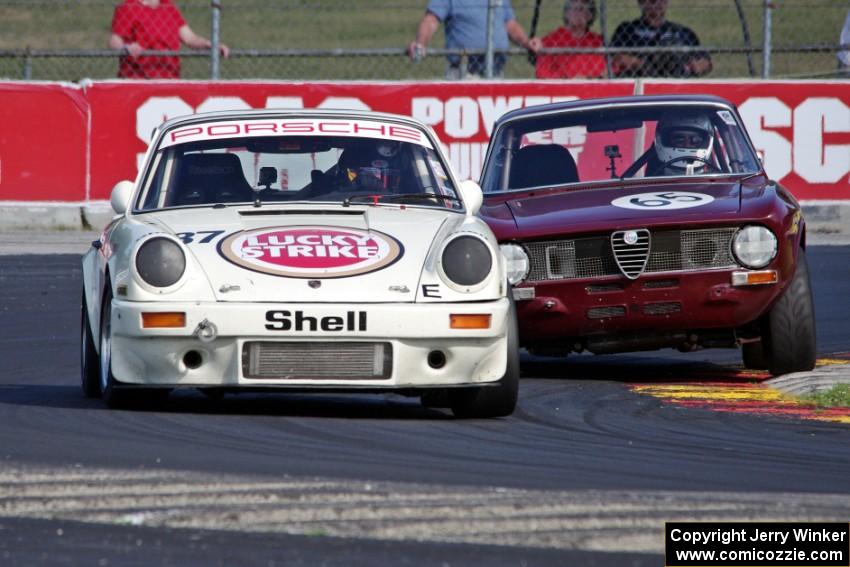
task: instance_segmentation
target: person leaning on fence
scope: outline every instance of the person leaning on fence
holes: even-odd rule
[[[198,35],[189,27],[178,8],[168,0],[125,0],[115,8],[108,45],[112,49],[121,51],[118,76],[122,78],[167,79],[176,79],[180,77],[180,60],[178,56],[140,55],[144,50],[177,51],[180,47],[181,42],[190,48],[201,49],[210,49],[211,41]],[[220,43],[220,53],[225,58],[229,56],[229,47]]]
[[[426,12],[418,26],[415,40],[408,46],[408,54],[415,62],[425,55],[425,48],[442,22],[445,26],[446,47],[450,49],[485,50],[487,46],[486,39],[488,3],[484,0],[430,0],[426,8]],[[508,47],[508,38],[519,46],[535,52],[541,47],[540,38],[529,39],[525,31],[516,19],[509,0],[504,0],[494,16],[493,42],[495,50],[493,68],[493,77],[501,77],[506,60],[505,51]],[[446,79],[481,78],[486,74],[485,54],[468,55],[466,70],[462,69],[460,55],[449,55]]]
[[[551,32],[542,39],[542,47],[547,48],[600,48],[604,46],[603,36],[589,30],[595,20],[597,12],[595,0],[567,0],[563,10],[564,25]],[[606,75],[606,64],[604,56],[590,53],[574,54],[546,54],[538,53],[536,64],[536,77],[540,79],[559,78],[598,78]]]
[[[668,0],[637,0],[641,11],[641,17],[636,20],[622,23],[617,27],[610,43],[611,47],[647,47],[660,48],[656,53],[618,53],[613,56],[613,64],[615,75],[622,77],[637,77],[644,76],[677,77],[702,76],[712,71],[712,62],[709,54],[703,51],[683,53],[665,52],[664,47],[695,47],[701,45],[695,31],[685,26],[668,21],[666,15]]]
[[[840,50],[838,53],[839,69],[845,74],[850,75],[850,50]],[[848,11],[840,36],[840,44],[845,46],[850,44],[850,11]]]

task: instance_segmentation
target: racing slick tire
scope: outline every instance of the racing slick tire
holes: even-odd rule
[[[122,389],[112,372],[111,363],[112,342],[111,325],[112,293],[111,287],[107,285],[101,312],[100,330],[99,387],[104,402],[111,409],[126,408],[124,409],[154,406],[166,400],[170,392],[168,389],[154,388]]]
[[[510,285],[508,286],[510,301],[507,325],[507,363],[505,373],[496,386],[492,386],[477,388],[466,388],[449,392],[450,407],[456,418],[487,418],[508,416],[514,412],[517,403],[520,371],[518,334],[516,310]]]
[[[101,398],[100,377],[100,370],[99,357],[95,347],[88,315],[85,293],[83,292],[81,304],[81,385],[84,395],[89,398]]]
[[[742,356],[744,367],[751,370],[766,370],[769,366],[768,360],[764,351],[764,341],[759,341],[755,342],[742,344]]]
[[[795,273],[785,291],[768,313],[763,339],[769,372],[775,376],[796,372],[811,370],[815,367],[817,350],[814,306],[805,252],[801,248],[799,252]]]

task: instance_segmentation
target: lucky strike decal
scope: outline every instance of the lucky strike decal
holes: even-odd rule
[[[222,240],[219,245],[219,253],[229,261],[243,268],[271,275],[298,278],[337,278],[355,276],[379,270],[392,264],[403,255],[403,247],[395,238],[380,232],[341,227],[313,226],[295,226],[257,229],[235,233]]]

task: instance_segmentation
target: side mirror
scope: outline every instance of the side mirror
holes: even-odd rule
[[[117,183],[112,190],[110,199],[110,203],[112,208],[116,214],[120,215],[125,213],[128,207],[133,194],[134,186],[133,182],[126,180],[124,180]]]
[[[483,193],[481,187],[474,181],[470,179],[461,182],[459,189],[466,208],[466,214],[469,216],[475,216],[481,207],[483,202]]]

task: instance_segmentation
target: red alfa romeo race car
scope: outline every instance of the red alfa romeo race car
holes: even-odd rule
[[[768,178],[734,105],[722,99],[708,96],[642,96],[578,101],[530,107],[507,113],[496,124],[480,181],[486,198],[481,213],[499,239],[517,302],[521,344],[535,354],[558,355],[587,350],[596,354],[674,348],[685,351],[708,347],[742,347],[744,364],[751,369],[767,369],[775,375],[813,369],[816,352],[815,317],[805,252],[806,232],[800,206],[788,190]]]

